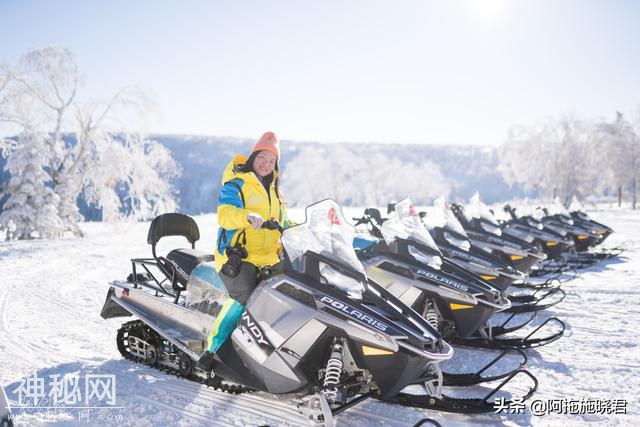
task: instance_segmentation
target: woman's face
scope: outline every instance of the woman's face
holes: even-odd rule
[[[255,173],[262,178],[272,173],[275,167],[276,163],[276,158],[275,154],[269,151],[263,150],[258,153],[254,161],[253,168]]]

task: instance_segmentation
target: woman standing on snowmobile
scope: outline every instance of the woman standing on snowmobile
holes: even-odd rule
[[[215,256],[216,269],[229,294],[228,298],[215,320],[208,342],[209,350],[200,360],[200,366],[209,370],[213,362],[213,355],[233,332],[251,294],[256,287],[260,269],[278,263],[281,250],[280,231],[261,228],[265,221],[276,220],[281,227],[285,226],[284,200],[279,190],[278,163],[280,157],[279,142],[274,132],[265,132],[255,145],[250,156],[236,155],[224,170],[217,210],[219,228]]]

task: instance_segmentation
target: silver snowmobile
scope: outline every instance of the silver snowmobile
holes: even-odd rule
[[[154,258],[132,259],[133,271],[128,280],[112,282],[101,314],[104,318],[134,316],[140,319],[124,324],[117,334],[117,346],[124,357],[160,368],[229,392],[260,391],[302,400],[316,421],[330,424],[332,416],[370,397],[413,406],[463,412],[482,412],[494,409],[488,400],[495,392],[482,399],[459,401],[441,395],[441,373],[438,363],[452,357],[453,350],[425,320],[382,287],[368,280],[351,246],[351,236],[339,206],[330,199],[307,207],[307,222],[283,231],[284,269],[267,269],[260,272],[262,280],[247,303],[241,322],[231,336],[215,355],[215,364],[211,371],[203,371],[195,365],[207,348],[207,339],[226,293],[213,267],[211,256],[194,248],[200,234],[194,220],[180,214],[165,214],[152,221],[148,237]],[[193,246],[189,249],[175,249],[164,257],[156,255],[155,246],[163,236],[184,236]],[[430,393],[421,397],[400,393],[407,385],[421,383]]]
[[[367,209],[363,218],[355,218],[357,225],[366,224],[371,237],[379,236],[379,242],[358,238],[353,245],[359,248],[359,256],[366,268],[368,276],[382,285],[408,305],[420,313],[450,342],[466,346],[500,349],[515,349],[542,346],[562,337],[564,326],[558,319],[548,320],[525,338],[499,337],[524,327],[534,319],[535,312],[522,324],[507,326],[517,313],[513,313],[499,326],[491,326],[490,319],[494,314],[511,309],[511,302],[488,282],[444,256],[420,220],[410,199],[406,199],[394,205],[395,216],[382,220],[377,209]],[[537,333],[549,321],[561,324],[561,330],[542,338]],[[472,378],[447,374],[444,379],[452,384],[456,381],[482,381],[481,377]],[[381,220],[382,224],[378,227],[374,218]],[[505,356],[504,352],[492,364]]]

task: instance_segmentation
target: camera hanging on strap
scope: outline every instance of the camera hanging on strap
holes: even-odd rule
[[[221,272],[227,276],[232,278],[237,276],[240,272],[242,260],[247,258],[248,254],[245,247],[246,243],[246,234],[244,229],[239,233],[241,233],[233,246],[226,248],[227,261],[221,266]],[[240,237],[242,237],[242,243],[240,243]]]

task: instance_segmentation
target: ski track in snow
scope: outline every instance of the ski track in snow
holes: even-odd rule
[[[129,223],[116,226],[98,223],[86,223],[81,226],[89,237],[54,241],[0,242],[0,379],[13,403],[17,404],[17,389],[22,381],[34,374],[48,382],[50,375],[114,374],[117,380],[117,408],[92,410],[90,424],[145,426],[169,425],[184,426],[212,425],[233,426],[256,425],[301,425],[305,421],[287,401],[266,399],[259,394],[230,395],[120,358],[115,343],[115,334],[123,319],[103,320],[99,315],[110,281],[125,278],[130,270],[129,258],[151,256],[145,239],[149,223]],[[640,213],[614,210],[591,212],[593,218],[613,227],[615,232],[604,245],[610,248],[624,242],[626,250],[622,256],[580,271],[578,277],[562,285],[568,296],[562,303],[539,314],[527,330],[555,315],[568,324],[565,336],[548,346],[528,350],[528,369],[540,380],[539,389],[532,399],[624,399],[628,400],[627,415],[547,415],[537,418],[527,410],[525,414],[490,414],[467,416],[432,412],[368,400],[335,417],[338,425],[352,426],[361,425],[408,426],[428,416],[445,425],[557,425],[595,423],[602,425],[630,425],[639,412],[640,374]],[[16,409],[16,425],[87,425],[87,421],[78,419],[78,410],[45,417],[41,411]],[[470,372],[498,353],[457,348],[455,358],[444,365],[446,372]],[[215,215],[196,216],[202,236],[197,248],[212,251],[216,227]],[[446,388],[445,394],[459,396],[481,396],[489,391],[486,385],[462,389]],[[184,244],[181,238],[168,238],[161,241],[159,252]],[[304,219],[303,211],[292,211],[294,219]],[[348,218],[362,212],[355,209],[346,211]],[[525,390],[526,382],[515,386],[515,392]],[[517,358],[509,358],[511,364],[517,363]]]

